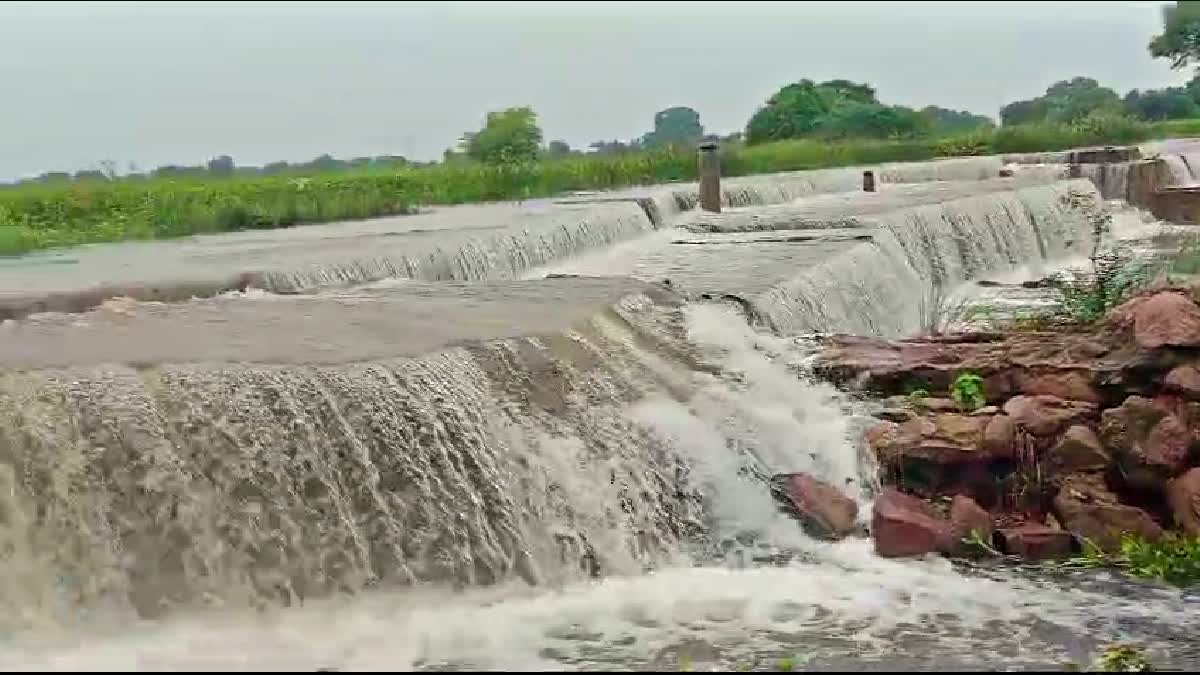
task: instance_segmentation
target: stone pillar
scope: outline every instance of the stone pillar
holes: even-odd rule
[[[1068,166],[1068,178],[1074,179],[1082,177],[1082,165],[1077,163],[1073,163]]]
[[[699,158],[700,180],[699,192],[701,209],[707,212],[716,213],[721,213],[720,160],[718,150],[718,144],[714,142],[705,142],[699,145]]]
[[[876,184],[875,175],[873,171],[868,170],[863,172],[863,192],[876,192]]]

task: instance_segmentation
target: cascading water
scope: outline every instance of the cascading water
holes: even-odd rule
[[[340,354],[322,364],[237,364],[235,340],[221,348],[227,359],[75,365],[7,370],[0,378],[0,513],[3,517],[0,598],[9,647],[0,647],[4,668],[256,669],[623,668],[764,665],[802,652],[813,667],[844,668],[884,662],[900,667],[1043,667],[1083,657],[1098,641],[1135,632],[1166,646],[1195,632],[1187,599],[1147,589],[1127,598],[1083,582],[982,571],[962,574],[943,561],[883,561],[871,555],[866,541],[817,544],[777,510],[761,478],[778,472],[810,471],[868,503],[875,475],[857,442],[855,402],[806,376],[806,345],[779,335],[824,330],[894,333],[911,329],[931,288],[1070,252],[1086,227],[1059,199],[1068,191],[1096,192],[1086,181],[990,192],[865,217],[850,234],[820,241],[770,241],[755,233],[662,230],[614,247],[635,259],[624,271],[594,258],[587,264],[673,284],[623,286],[602,309],[534,332],[455,340],[419,356],[359,360]],[[9,326],[5,337],[81,332],[89,345],[141,325],[143,314],[172,326],[227,298],[162,307],[135,304]],[[330,302],[372,308],[392,320],[371,330],[402,343],[418,312],[382,299],[433,294],[415,285],[328,297]],[[545,280],[542,314],[562,314],[606,279]],[[753,304],[778,334],[750,326],[734,306],[696,301],[692,288],[716,291],[754,289]],[[723,269],[708,275],[678,267],[710,246],[675,241],[710,235]],[[272,313],[250,311],[265,329],[276,324]],[[482,298],[462,304],[464,313],[498,301]],[[506,305],[498,305],[487,320],[502,325]],[[292,302],[251,295],[244,304]],[[495,296],[514,296],[520,281]],[[516,277],[518,265],[495,268]],[[336,324],[337,312],[316,319]]]
[[[1171,184],[1177,186],[1185,186],[1192,185],[1195,181],[1195,177],[1189,164],[1183,155],[1171,154],[1163,156],[1168,168],[1171,179]]]

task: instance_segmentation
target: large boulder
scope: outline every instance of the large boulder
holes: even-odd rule
[[[1158,490],[1165,486],[1166,481],[1182,472],[1185,467],[1191,442],[1191,432],[1178,417],[1155,404],[1154,400],[1131,395],[1120,407],[1104,411],[1100,427],[1100,437],[1105,447],[1114,453],[1128,485],[1137,489]]]
[[[994,458],[1011,458],[1016,456],[1018,438],[1016,424],[1010,416],[999,414],[991,418],[985,427],[982,441],[981,450],[988,456]]]
[[[1166,495],[1176,526],[1188,534],[1194,536],[1200,536],[1200,468],[1194,468],[1168,483]]]
[[[1158,541],[1163,535],[1162,528],[1145,512],[1135,507],[1121,504],[1099,476],[1074,476],[1065,481],[1053,501],[1054,510],[1060,522],[1076,537],[1082,541],[1088,541],[1102,550],[1111,552],[1119,550],[1122,536],[1128,534],[1150,541]]]
[[[1072,552],[1072,537],[1069,532],[1043,525],[1031,523],[999,530],[997,534],[1002,551],[1007,554],[1021,557],[1028,560],[1037,561],[1065,557]]]
[[[775,476],[773,480],[776,494],[787,505],[810,535],[821,539],[836,540],[841,539],[856,531],[858,504],[835,487],[806,473],[793,473]]]
[[[1176,367],[1167,374],[1163,381],[1163,385],[1166,390],[1194,400],[1200,399],[1200,368],[1190,364]]]
[[[1080,401],[1071,401],[1048,395],[1023,396],[1014,397],[1005,403],[1004,412],[1011,417],[1018,427],[1037,437],[1053,437],[1072,425],[1080,424],[1095,416],[1097,409],[1096,404]]]
[[[867,434],[868,443],[879,460],[886,465],[900,464],[905,461],[920,460],[936,464],[949,464],[990,459],[984,448],[984,433],[990,418],[963,414],[935,414],[915,418],[901,424],[885,422],[870,429]]]
[[[1200,309],[1188,298],[1176,292],[1164,291],[1152,295],[1135,298],[1114,310],[1114,315],[1132,323],[1135,341],[1141,348],[1154,349],[1162,347],[1200,347]]]
[[[956,495],[952,500],[950,512],[950,518],[956,539],[960,541],[975,536],[984,542],[991,544],[994,528],[992,516],[969,497],[962,495]]]
[[[1099,404],[1102,400],[1101,394],[1093,382],[1091,372],[1073,368],[1069,369],[1019,368],[1014,370],[1011,376],[1015,390],[1025,395],[1046,395],[1066,400],[1076,400]]]
[[[1109,467],[1111,459],[1095,432],[1090,427],[1083,425],[1076,425],[1069,428],[1054,446],[1047,451],[1043,460],[1048,473],[1054,478],[1073,474],[1103,472]]]
[[[953,525],[949,522],[938,517],[931,506],[923,500],[886,487],[877,497],[873,505],[872,534],[876,553],[883,557],[909,557],[951,551],[957,548],[957,540]]]

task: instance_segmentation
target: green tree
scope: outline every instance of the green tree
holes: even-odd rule
[[[820,83],[818,87],[828,92],[834,92],[839,96],[847,100],[862,103],[878,103],[875,89],[869,85],[842,79],[835,79]]]
[[[968,111],[957,111],[930,105],[921,109],[918,114],[926,120],[933,131],[942,134],[950,134],[961,133],[994,127],[994,122],[988,117],[974,114]]]
[[[537,118],[532,108],[526,106],[510,108],[502,111],[488,113],[485,125],[479,132],[465,135],[463,139],[467,155],[476,160],[492,164],[501,164],[533,160],[537,158],[542,141],[542,132],[537,123]]]
[[[766,104],[754,113],[747,126],[746,134],[747,144],[801,137],[812,133],[832,109],[832,104],[827,93],[822,91],[812,80],[805,79],[784,87],[769,98]]]
[[[1122,110],[1121,98],[1114,90],[1100,85],[1095,79],[1084,77],[1077,77],[1072,79],[1057,82],[1047,89],[1045,97],[1047,109],[1047,117],[1050,121],[1068,123],[1096,114],[1120,114]]]
[[[1163,20],[1163,33],[1154,37],[1149,44],[1149,50],[1153,57],[1170,59],[1172,69],[1179,69],[1194,61],[1200,61],[1200,1],[1190,0],[1182,0],[1171,5],[1166,5],[1162,8]]]
[[[688,107],[673,107],[657,112],[654,119],[654,130],[643,137],[642,145],[653,148],[675,145],[693,145],[699,142],[705,135],[698,111]]]
[[[235,164],[233,159],[227,155],[223,155],[212,159],[207,162],[207,166],[208,172],[214,175],[226,177],[232,175],[235,169]]]
[[[553,140],[548,143],[547,148],[547,154],[553,157],[561,157],[570,155],[572,151],[569,144],[561,140]]]
[[[1124,105],[1127,113],[1145,120],[1185,119],[1200,116],[1200,107],[1186,88],[1179,87],[1172,87],[1164,89],[1140,91],[1132,90],[1124,97]]]
[[[927,134],[930,129],[930,122],[911,109],[903,106],[887,106],[876,103],[867,103],[856,101],[846,101],[838,104],[822,121],[819,128],[821,135],[834,138],[911,138]]]
[[[1045,120],[1044,101],[1040,98],[1028,100],[1023,100],[1010,103],[1002,107],[1000,113],[1002,124],[1008,126],[1030,123]]]
[[[1070,123],[1090,116],[1103,115],[1120,115],[1123,110],[1121,98],[1114,90],[1101,86],[1094,78],[1076,77],[1070,80],[1059,81],[1050,86],[1043,95],[1034,99],[1010,103],[1001,109],[1001,121],[1005,125],[1045,122]]]

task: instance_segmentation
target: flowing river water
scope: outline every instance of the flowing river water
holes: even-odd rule
[[[1090,244],[1088,221],[1064,196],[1100,196],[1091,180],[1062,181],[1055,169],[995,180],[995,160],[891,167],[879,194],[850,193],[856,172],[798,174],[726,194],[733,208],[718,217],[697,215],[681,192],[632,191],[614,206],[583,198],[586,225],[573,228],[558,215],[524,218],[512,228],[395,247],[388,222],[307,231],[300,237],[335,239],[316,259],[300,256],[297,241],[272,233],[196,242],[178,255],[197,274],[227,275],[235,270],[216,251],[278,250],[274,288],[168,303],[111,301],[85,313],[42,313],[0,324],[0,490],[1,667],[8,669],[317,669],[362,670],[775,668],[785,657],[804,669],[1049,669],[1088,659],[1100,644],[1119,638],[1143,643],[1160,666],[1200,667],[1198,597],[1098,574],[876,558],[868,540],[814,542],[777,509],[762,478],[801,469],[845,488],[868,511],[876,480],[857,433],[867,421],[860,403],[807,375],[813,334],[839,330],[896,336],[919,330],[938,288],[958,288],[988,274],[1040,274],[1075,259]],[[81,251],[70,275],[118,268],[119,250]],[[337,255],[349,232],[382,242],[374,255]],[[0,272],[38,289],[50,282],[13,264]]]

